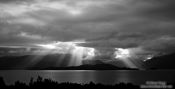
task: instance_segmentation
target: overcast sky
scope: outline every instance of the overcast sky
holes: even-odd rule
[[[56,41],[68,41],[83,40],[87,42],[80,45],[82,46],[89,47],[106,50],[117,48],[136,48],[141,49],[145,51],[158,52],[171,52],[175,51],[175,2],[174,0],[0,0],[0,46],[12,45],[20,45],[24,46],[27,45],[31,45],[41,43],[46,43]]]

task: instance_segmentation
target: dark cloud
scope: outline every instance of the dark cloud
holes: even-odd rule
[[[154,5],[156,6],[153,8],[145,7],[147,8],[149,9],[147,9],[141,13],[140,14],[149,18],[159,20],[165,20],[163,21],[170,20],[175,20],[174,16],[175,14],[175,10],[174,12],[175,6],[175,1],[169,0],[164,1],[166,0],[150,0],[152,1],[147,1],[153,4]]]
[[[99,50],[103,48],[113,49],[114,48],[134,48],[141,47],[147,50],[154,51],[162,51],[169,50],[175,44],[172,38],[170,41],[159,39],[166,36],[171,37],[175,36],[174,26],[175,20],[174,22],[175,12],[174,13],[175,5],[175,1],[169,0],[114,0],[116,1],[110,0],[108,1],[104,0],[100,0],[101,3],[105,1],[105,4],[98,4],[99,0],[86,0],[92,2],[92,5],[85,5],[88,3],[84,3],[84,9],[82,10],[82,14],[75,16],[71,15],[70,8],[73,9],[74,5],[76,6],[76,2],[77,3],[82,1],[74,1],[64,0],[60,3],[59,1],[55,1],[60,7],[53,7],[54,5],[48,1],[42,1],[39,3],[34,2],[30,2],[29,8],[18,7],[19,10],[15,11],[16,9],[12,11],[14,16],[10,16],[8,17],[3,15],[4,13],[0,13],[2,16],[0,17],[1,23],[0,22],[1,27],[0,29],[1,33],[0,37],[1,45],[6,43],[9,44],[13,43],[14,44],[23,44],[32,43],[32,44],[40,42],[51,41],[49,42],[56,41],[70,41],[82,39],[87,41],[87,43],[81,44],[81,46],[98,48]],[[3,4],[2,8],[5,8],[2,10],[10,12],[11,9],[7,8],[7,6],[11,8],[16,7],[3,3],[8,2],[15,3],[15,1],[21,2],[21,0],[1,0],[0,3]],[[34,39],[21,37],[17,36],[22,32],[30,33],[31,36],[41,36],[47,39]],[[78,9],[83,8],[83,4],[79,5],[81,6],[77,6]],[[70,2],[71,4],[61,3],[65,1]],[[25,4],[20,4],[16,3],[15,5],[21,5],[25,6]],[[29,2],[29,0],[26,0],[22,2]]]
[[[151,40],[150,41],[143,44],[143,49],[145,50],[152,51],[156,53],[165,53],[163,54],[174,52],[175,50],[175,37],[164,36],[159,38]]]

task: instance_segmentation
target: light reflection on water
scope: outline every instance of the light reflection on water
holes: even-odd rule
[[[44,78],[49,78],[56,81],[61,82],[65,82],[82,83],[88,83],[91,81],[95,83],[112,84],[123,82],[128,83],[140,84],[144,84],[146,80],[147,81],[160,81],[175,82],[175,71],[139,71],[135,70],[129,71],[130,70],[125,71],[121,70],[100,71],[86,70],[8,70],[6,71],[0,71],[0,76],[2,76],[7,84],[13,84],[15,81],[20,80],[20,81],[28,83],[29,82],[31,77],[32,77],[35,79],[36,79],[38,75]]]

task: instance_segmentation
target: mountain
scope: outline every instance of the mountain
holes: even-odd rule
[[[18,56],[20,55],[14,56],[15,55],[11,56],[1,56],[0,59],[0,69],[25,69],[29,67],[33,67],[42,68],[52,66],[60,66],[58,67],[66,66],[68,65],[68,61],[70,61],[71,57],[71,55],[69,54],[64,55],[64,58],[62,55],[58,55],[55,54],[51,55],[28,55]],[[62,60],[61,64],[57,65],[59,64],[57,64],[59,60]]]
[[[155,57],[150,60],[146,61],[145,64],[144,64],[147,69],[175,69],[175,53],[170,53],[172,54],[169,54],[161,56]]]
[[[77,66],[63,67],[53,67],[43,68],[39,70],[137,70],[135,69],[127,68],[123,67],[119,67],[109,64],[97,64],[93,65],[83,65]],[[38,68],[34,68],[32,69],[36,69]]]
[[[84,63],[82,65],[78,66],[68,66],[70,61],[71,61],[71,55],[69,54],[65,54],[64,56],[59,54],[50,54],[48,55],[43,56],[41,55],[33,55],[13,56],[1,56],[0,59],[0,70],[15,69],[23,69],[42,70],[130,70],[130,68],[120,67],[115,66],[111,64],[106,64],[103,62],[99,60],[95,60],[92,62],[84,61]]]

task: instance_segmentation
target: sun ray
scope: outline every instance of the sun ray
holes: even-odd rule
[[[128,67],[133,68],[137,68],[137,66],[133,63],[131,59],[132,57],[129,49],[118,48],[114,48],[116,49],[115,53],[114,51],[115,59],[117,59],[123,62],[124,62],[124,64]]]
[[[78,42],[80,41],[66,42],[62,42],[58,41],[60,42],[55,42],[44,44],[37,44],[35,45],[41,49],[41,50],[34,52],[34,54],[36,54],[40,55],[32,59],[32,64],[36,64],[37,62],[41,61],[44,56],[49,55],[55,54],[58,55],[62,56],[57,58],[59,59],[56,61],[56,65],[62,64],[63,61],[64,63],[64,59],[67,60],[66,58],[70,53],[71,57],[69,61],[68,59],[68,63],[67,66],[75,66],[82,65],[82,61],[85,60],[93,59],[94,56],[95,58],[95,52],[96,50],[94,48],[84,47],[79,46],[78,44],[83,43],[85,43],[85,41],[82,41]],[[34,62],[36,63],[33,63]]]

